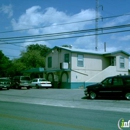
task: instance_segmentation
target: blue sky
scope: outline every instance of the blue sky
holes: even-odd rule
[[[11,58],[18,58],[20,54],[25,48],[28,45],[37,43],[41,44],[46,45],[51,48],[55,46],[61,46],[64,44],[72,45],[73,48],[84,49],[90,51],[95,51],[95,31],[91,32],[86,31],[90,29],[95,29],[95,14],[96,0],[22,0],[24,1],[16,0],[0,0],[0,48],[5,55]],[[99,18],[98,23],[98,27],[101,28],[98,32],[101,35],[98,35],[98,51],[104,51],[104,42],[106,42],[106,52],[112,51],[123,50],[129,53],[130,49],[129,45],[130,43],[130,33],[129,29],[130,19],[130,0],[99,0],[98,15]],[[11,38],[13,37],[22,37],[22,41]],[[51,35],[50,39],[56,39],[54,40],[48,40],[48,37],[45,37],[45,34]],[[35,36],[38,35],[43,35],[44,37],[37,39]],[[50,34],[55,33],[61,34],[57,37]],[[25,39],[24,35],[25,36],[31,36],[32,39]],[[63,32],[71,32],[66,35],[62,35]],[[109,30],[106,30],[105,31],[106,27],[113,27]],[[80,30],[86,30],[84,33],[80,33],[79,34]],[[73,31],[78,31],[78,34],[72,34]],[[112,28],[118,26],[116,30]],[[124,29],[123,25],[127,25]],[[68,37],[76,37],[74,38],[66,38]],[[109,33],[111,32],[117,32],[115,33]],[[108,34],[102,34],[106,32]],[[58,39],[63,38],[65,39]]]

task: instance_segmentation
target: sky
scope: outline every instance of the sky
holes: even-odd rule
[[[106,52],[122,50],[126,51],[128,54],[130,51],[130,17],[130,0],[21,0],[23,1],[17,0],[0,0],[0,49],[5,55],[11,59],[15,58],[19,58],[22,51],[26,51],[26,46],[33,44],[41,44],[51,48],[55,46],[72,45],[72,48],[80,49],[84,49],[87,51],[93,51],[102,52],[106,50]],[[106,43],[106,49],[104,49],[104,43]],[[98,27],[98,30],[94,29]],[[95,34],[98,34],[96,38]],[[97,4],[97,9],[95,8]],[[98,18],[95,20],[96,16]],[[95,42],[97,38],[97,43]],[[97,47],[97,49],[94,48]]]

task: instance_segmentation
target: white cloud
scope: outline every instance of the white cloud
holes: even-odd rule
[[[69,31],[80,30],[90,28],[94,28],[95,24],[94,22],[90,21],[74,23],[76,21],[83,21],[93,19],[95,18],[95,10],[90,9],[82,10],[79,13],[71,15],[66,13],[62,11],[58,11],[58,10],[52,7],[47,8],[43,10],[40,6],[34,6],[32,7],[27,9],[24,14],[23,14],[17,19],[12,19],[12,25],[14,29],[14,30],[21,29],[36,28],[34,29],[26,30],[26,32],[30,35],[48,34],[60,32],[65,32]],[[67,39],[66,43],[69,43],[73,45],[73,47],[78,48],[83,48],[89,50],[95,50],[95,36],[88,36],[86,37],[81,37],[73,40]],[[127,16],[123,17],[119,17],[114,19],[110,21],[105,24],[105,21],[102,22],[104,22],[104,26],[114,26],[118,24],[122,24],[127,21],[128,21],[129,17],[130,16]],[[104,51],[104,44],[99,38],[98,46],[98,50],[100,51]],[[117,50],[117,47],[109,47],[111,46],[107,47],[107,51],[113,51]],[[45,44],[50,46],[49,42],[39,42],[37,43]],[[27,41],[25,41],[25,45],[30,45],[31,43]],[[59,42],[57,41],[52,45],[58,45],[55,43]],[[71,24],[63,24],[65,23],[73,23]],[[129,39],[129,37],[126,37],[126,39]],[[113,37],[112,39],[109,40],[113,40]],[[122,40],[124,40],[123,37]],[[112,46],[114,45],[112,44],[111,44]]]
[[[113,46],[114,47],[108,47],[106,48],[106,52],[112,52],[120,50],[118,48]]]
[[[32,28],[36,28],[34,29],[27,30],[27,33],[30,35],[47,34],[62,32],[78,30],[84,29],[85,27],[89,27],[91,26],[93,22],[92,21],[88,21],[75,23],[74,22],[78,21],[82,21],[87,20],[94,19],[95,15],[95,11],[90,9],[84,10],[80,10],[82,11],[76,14],[70,15],[69,15],[64,12],[56,10],[55,8],[51,7],[48,8],[44,10],[42,10],[40,6],[34,6],[26,10],[26,12],[20,16],[18,20],[14,19],[12,19],[12,25],[14,29],[14,30],[25,29]],[[65,23],[73,23],[71,24],[63,24]],[[29,42],[28,44],[30,44]],[[26,43],[27,45],[27,42]]]
[[[11,3],[10,5],[2,5],[0,8],[0,12],[1,12],[8,15],[9,18],[13,16],[13,11]]]
[[[130,41],[130,35],[128,34],[120,34],[122,35],[118,34],[120,35],[113,34],[111,37],[112,40],[116,40],[116,42],[125,42],[123,43]]]
[[[124,15],[124,16],[113,18],[115,19],[110,20],[104,24],[104,27],[115,26],[119,24],[123,24],[128,21],[130,20],[130,16]]]
[[[93,51],[91,52],[95,51],[95,45],[96,47],[95,42],[95,36],[92,36],[88,37],[82,37],[77,39],[74,43],[74,48],[86,49],[86,51]],[[104,52],[105,51],[105,47],[104,42],[103,42],[99,40],[98,43],[98,52]],[[120,46],[118,49],[115,45],[115,48],[113,45],[113,47],[106,45],[106,52],[110,52],[119,50]]]
[[[83,48],[89,50],[94,50],[95,42],[95,37],[93,36],[89,37],[82,37],[77,39],[74,44],[76,48]]]
[[[23,43],[23,47],[24,45],[25,47],[29,45],[37,43],[37,40],[36,42],[33,42],[34,41],[36,40],[35,39],[31,39],[31,40],[27,40]],[[38,40],[38,44],[47,45],[49,48],[51,46],[48,42],[44,41],[39,41]],[[31,41],[32,41],[31,43],[30,41]]]
[[[130,35],[126,35],[121,37],[117,40],[124,41],[130,41]]]
[[[65,13],[61,11],[56,10],[55,8],[51,7],[48,8],[43,11],[42,11],[40,6],[34,6],[26,10],[26,12],[20,16],[18,20],[14,19],[12,20],[12,24],[14,29],[24,29],[28,28],[39,27],[49,26],[51,27],[40,28],[28,31],[29,34],[33,34],[50,33],[59,32],[75,30],[82,29],[87,25],[93,24],[91,23],[93,22],[84,22],[73,24],[59,25],[57,24],[69,23],[77,21],[87,20],[91,19],[95,17],[95,11],[93,10],[87,9],[89,10],[80,10],[82,11],[78,13],[73,15],[68,15]],[[56,26],[57,25],[59,26]]]

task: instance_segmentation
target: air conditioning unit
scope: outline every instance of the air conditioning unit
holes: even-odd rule
[[[69,67],[68,63],[66,62],[62,62],[64,63],[60,63],[60,68],[63,69],[68,69]]]

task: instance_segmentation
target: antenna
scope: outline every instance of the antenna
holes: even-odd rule
[[[96,9],[95,13],[96,11],[95,18],[96,16],[95,21],[95,50],[98,51],[98,19],[99,19],[98,15],[99,11],[98,10],[101,5],[103,11],[103,6],[101,4],[99,7],[99,2],[100,1],[96,0]]]
[[[96,0],[96,13],[95,17],[96,15],[95,22],[95,33],[96,31],[95,40],[95,49],[97,52],[98,48],[98,12],[99,4],[98,0]]]

